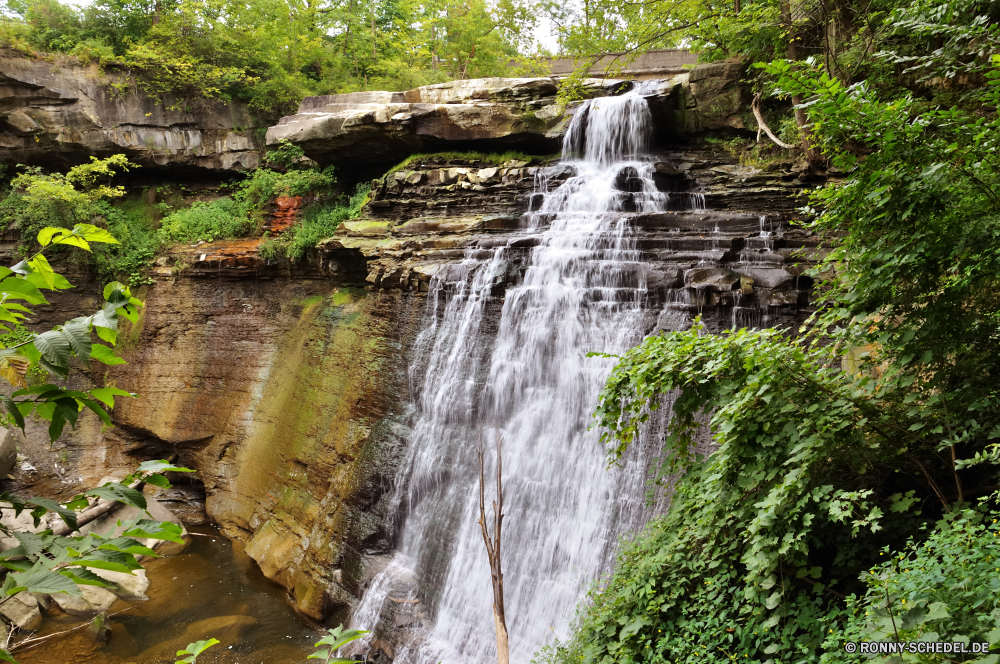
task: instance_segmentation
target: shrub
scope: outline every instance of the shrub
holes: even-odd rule
[[[248,217],[246,208],[232,198],[226,197],[210,202],[196,202],[191,207],[173,212],[162,220],[159,236],[164,243],[185,242],[195,242],[199,240],[212,241],[225,238],[246,236],[253,230],[254,224]]]

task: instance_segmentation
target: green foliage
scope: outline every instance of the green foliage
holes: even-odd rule
[[[286,257],[292,260],[300,260],[308,250],[316,247],[320,241],[332,236],[343,221],[357,218],[368,198],[369,185],[361,183],[350,198],[345,201],[316,204],[305,209],[300,220],[294,225],[277,237],[268,239],[261,245],[260,254],[267,259]]]
[[[159,231],[159,238],[163,243],[192,242],[200,240],[213,241],[220,239],[248,236],[254,229],[254,225],[248,216],[245,208],[228,196],[211,202],[196,202],[191,207],[173,212],[163,219]]]
[[[993,641],[1000,628],[996,597],[996,495],[971,511],[969,502],[992,493],[998,476],[1000,291],[1000,164],[995,157],[1000,136],[1000,59],[987,57],[1000,42],[984,3],[910,4],[892,9],[892,25],[879,27],[900,47],[878,58],[905,65],[916,78],[965,76],[982,84],[951,87],[946,106],[935,93],[924,95],[870,81],[850,83],[828,62],[782,60],[761,66],[779,95],[800,99],[811,141],[846,178],[814,192],[809,228],[832,246],[818,271],[818,313],[794,336],[772,330],[705,336],[700,328],[651,338],[620,358],[602,393],[596,417],[619,462],[653,409],[669,405],[674,416],[667,428],[662,471],[677,479],[669,512],[623,549],[615,574],[581,611],[579,628],[570,641],[543,654],[551,662],[695,662],[705,658],[763,662],[856,661],[842,650],[844,640],[932,637]],[[717,449],[704,460],[693,455],[694,432],[707,421]],[[952,660],[994,662],[997,656],[968,655]]]
[[[0,206],[0,223],[7,229],[17,229],[23,238],[33,238],[46,226],[69,228],[78,223],[92,223],[105,207],[107,200],[122,197],[126,191],[121,187],[107,184],[115,174],[137,167],[120,154],[105,159],[91,158],[90,162],[71,168],[66,174],[47,173],[36,167],[26,167],[10,181],[10,191]],[[21,252],[26,255],[32,251],[31,243],[22,243]]]
[[[360,661],[356,659],[336,657],[337,650],[343,646],[370,633],[366,631],[345,629],[342,624],[335,628],[327,630],[328,634],[315,644],[317,651],[306,658],[322,660],[324,664],[353,664]]]
[[[189,644],[186,649],[177,651],[176,655],[179,657],[183,655],[189,656],[179,660],[174,664],[195,664],[198,656],[210,647],[219,643],[217,639],[212,638],[208,640],[202,640]]]
[[[206,241],[249,236],[259,233],[265,219],[268,205],[280,197],[299,196],[328,189],[335,182],[332,166],[324,169],[299,169],[282,172],[262,168],[254,170],[246,179],[235,184],[232,196],[209,202],[197,202],[188,208],[173,212],[163,219],[157,236],[162,243]]]
[[[856,661],[841,650],[844,641],[878,640],[991,642],[1000,643],[1000,527],[996,519],[971,508],[946,519],[926,540],[911,540],[900,552],[882,551],[879,564],[861,576],[868,587],[864,596],[847,598],[848,617],[841,632],[827,637],[825,662]],[[941,661],[934,656],[907,653],[901,660],[917,662]]]
[[[105,303],[95,315],[73,319],[50,331],[29,336],[0,350],[0,375],[13,386],[22,388],[0,398],[8,425],[24,429],[24,418],[32,413],[50,422],[49,433],[52,442],[60,435],[66,422],[74,426],[82,410],[86,407],[96,414],[104,424],[110,425],[110,418],[100,402],[105,400],[97,392],[68,390],[52,384],[25,387],[28,371],[38,367],[59,378],[67,378],[72,358],[86,364],[92,359],[107,364],[121,364],[112,349],[117,338],[119,317],[135,322],[141,304],[124,285],[114,281],[104,288]],[[87,224],[77,224],[73,229],[47,228],[39,232],[38,241],[43,250],[9,268],[0,268],[0,293],[0,321],[18,326],[33,312],[26,305],[48,304],[41,290],[63,290],[71,287],[68,281],[53,270],[43,253],[48,247],[73,246],[89,251],[91,243],[116,243],[115,239],[106,231]],[[92,333],[111,345],[92,342]],[[10,332],[10,328],[0,324],[0,329]]]
[[[100,279],[105,282],[119,280],[135,288],[152,281],[148,274],[148,269],[162,245],[162,240],[157,231],[159,224],[156,220],[159,210],[134,196],[115,205],[104,202],[97,205],[97,212],[103,217],[109,232],[118,239],[118,244],[104,245],[94,250],[94,260]]]
[[[537,17],[529,2],[470,0],[378,0],[362,3],[358,0],[338,0],[326,3],[215,0],[175,1],[100,0],[81,8],[54,0],[8,0],[8,10],[22,21],[5,23],[5,42],[22,52],[40,51],[70,53],[104,68],[110,89],[124,96],[137,87],[174,108],[188,108],[195,98],[238,99],[248,102],[252,109],[270,119],[293,110],[305,95],[364,89],[401,89],[453,79],[504,74],[521,49],[531,50]]]
[[[267,152],[264,158],[267,163],[286,169],[290,168],[295,161],[304,157],[304,151],[299,147],[286,140],[281,140],[278,147],[272,149]]]

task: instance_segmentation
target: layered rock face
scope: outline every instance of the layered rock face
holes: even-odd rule
[[[133,82],[123,76],[101,74],[96,66],[83,66],[73,58],[61,57],[55,63],[21,57],[11,52],[0,53],[0,161],[9,164],[22,163],[56,169],[64,169],[87,161],[91,156],[104,157],[122,152],[139,165],[156,169],[182,169],[172,175],[177,179],[193,176],[182,171],[187,168],[205,172],[229,173],[257,167],[260,154],[253,143],[253,131],[256,123],[245,105],[204,100],[187,101],[167,95],[159,101],[138,92]]]
[[[552,189],[574,173],[551,157],[490,163],[430,156],[377,179],[362,218],[346,223],[304,264],[263,260],[256,239],[175,248],[157,262],[140,324],[123,335],[129,364],[89,378],[139,393],[138,400],[120,399],[114,412],[115,428],[102,432],[95,418],[83,417],[76,431],[63,434],[68,458],[53,472],[81,487],[144,460],[177,454],[181,463],[198,469],[197,480],[173,498],[197,503],[203,490],[206,512],[229,537],[241,541],[266,574],[290,590],[300,611],[318,620],[355,605],[374,568],[372,560],[392,547],[391,497],[410,419],[409,369],[415,337],[428,319],[423,295],[434,286],[447,290],[465,279],[462,262],[498,246],[511,247],[509,268],[493,285],[488,314],[496,319],[506,289],[519,283],[540,232],[527,226],[523,214],[540,206],[540,182]],[[802,274],[822,253],[818,240],[789,226],[803,182],[793,164],[774,164],[766,170],[738,165],[737,157],[703,147],[678,148],[682,139],[707,128],[742,130],[737,66],[723,62],[663,81],[647,98],[658,132],[656,187],[687,203],[660,213],[625,212],[645,264],[650,331],[680,328],[700,313],[714,330],[745,325],[793,325],[809,312],[810,279]],[[567,124],[554,81],[545,78],[455,82],[402,93],[369,93],[306,99],[298,113],[268,130],[268,144],[290,139],[318,162],[338,164],[344,173],[375,171],[410,154],[438,149],[554,153]],[[0,62],[7,133],[0,136],[3,159],[62,166],[116,152],[183,174],[185,165],[222,172],[257,163],[250,143],[229,142],[245,111],[235,107],[198,114],[169,111],[144,99],[135,108],[117,103],[82,69],[21,60]],[[43,327],[93,310],[97,283],[66,296],[38,324]],[[217,141],[210,155],[179,144],[171,154],[146,146],[138,131],[157,140]],[[615,185],[627,199],[634,191],[635,173],[621,171]],[[594,97],[618,90],[623,82],[593,83]],[[24,450],[43,458],[46,445],[26,444]],[[481,344],[490,344],[496,325],[486,324]],[[67,275],[83,287],[86,275]]]
[[[266,139],[268,146],[287,140],[303,148],[309,157],[321,163],[348,166],[379,164],[389,165],[412,153],[475,148],[488,151],[523,150],[537,155],[556,152],[559,145],[564,108],[556,103],[557,84],[549,78],[504,79],[496,78],[458,81],[423,87],[404,92],[377,92],[355,93],[306,98],[300,106],[298,114],[284,118],[267,132]],[[592,94],[603,94],[621,82],[588,81]]]
[[[270,147],[286,140],[302,148],[310,158],[324,164],[334,164],[353,174],[366,175],[366,170],[378,166],[387,167],[414,153],[472,149],[490,152],[517,150],[533,155],[545,155],[557,152],[576,103],[567,108],[557,102],[560,80],[553,78],[497,78],[456,81],[401,92],[366,92],[304,98],[296,115],[285,117],[267,131],[266,142]],[[690,73],[677,74],[663,81],[647,98],[658,125],[662,145],[679,137],[710,129],[748,129],[741,106],[747,100],[738,80],[744,65],[728,62],[695,67]],[[633,87],[632,81],[589,79],[583,82],[583,96],[591,98],[615,94]]]
[[[819,240],[787,225],[795,217],[796,197],[805,185],[791,163],[775,163],[767,170],[739,165],[731,155],[705,150],[675,150],[662,152],[663,161],[657,164],[657,186],[693,206],[707,209],[653,213],[626,213],[627,223],[637,230],[637,242],[651,266],[648,307],[665,307],[666,315],[703,315],[717,329],[740,325],[792,324],[808,312],[808,293],[813,281],[803,274],[823,255]],[[343,225],[336,235],[320,245],[329,266],[366,266],[365,282],[377,288],[424,292],[435,275],[448,280],[454,265],[475,252],[508,243],[525,255],[538,243],[538,232],[526,228],[520,213],[539,206],[542,195],[534,192],[540,178],[552,189],[574,173],[572,165],[512,162],[500,166],[428,159],[376,181],[366,217]],[[619,189],[629,191],[629,172],[619,175]],[[508,280],[515,283],[523,266],[512,266]],[[496,293],[501,297],[505,284],[497,284]]]
[[[178,454],[180,461],[197,469],[206,494],[207,515],[231,538],[242,541],[266,575],[288,588],[301,612],[320,621],[335,608],[339,585],[366,549],[386,548],[379,503],[395,472],[394,460],[405,436],[398,419],[407,395],[401,341],[413,335],[414,299],[401,293],[378,294],[339,285],[314,273],[292,281],[251,278],[224,281],[198,276],[159,279],[148,292],[137,348],[125,356],[130,363],[109,374],[118,386],[139,393],[140,399],[120,401],[114,412],[116,428],[76,447],[75,467],[86,483],[109,468],[128,468],[140,460]]]

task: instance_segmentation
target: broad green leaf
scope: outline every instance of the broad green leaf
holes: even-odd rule
[[[74,287],[65,278],[54,271],[43,254],[38,254],[27,264],[32,268],[32,272],[24,278],[39,288],[46,288],[52,290],[64,290]]]
[[[127,537],[119,537],[104,542],[98,546],[99,550],[117,551],[134,555],[144,555],[154,557],[156,556],[155,552],[151,549],[141,544],[134,539]]]
[[[75,583],[79,585],[88,585],[107,588],[116,588],[118,585],[108,581],[99,576],[85,567],[79,567],[72,566],[59,569],[59,573],[69,578]]]
[[[54,238],[52,244],[74,246],[85,250],[89,252],[92,250],[89,245],[83,238],[70,234],[62,235]]]
[[[92,344],[91,349],[90,358],[111,366],[117,365],[126,364],[126,361],[115,355],[113,350],[109,347],[101,344]],[[99,330],[105,328],[98,328]]]
[[[102,548],[90,552],[86,555],[73,560],[73,566],[87,567],[129,573],[133,570],[142,569],[140,565],[132,554],[117,550],[110,550],[104,549],[102,544]]]
[[[56,593],[63,593],[75,596],[81,595],[81,591],[74,582],[65,576],[49,569],[42,563],[37,563],[29,570],[22,573],[13,572],[9,575],[13,580],[13,587],[7,590],[8,594],[15,594],[22,591],[51,594]]]
[[[145,510],[147,506],[146,500],[143,494],[137,490],[117,482],[111,482],[99,487],[87,491],[85,495],[93,496],[107,500],[119,502]],[[128,532],[124,535],[131,536]]]
[[[96,331],[100,339],[114,346],[117,341],[117,313],[115,313],[114,328],[107,325],[98,325],[97,321],[98,317],[103,317],[103,312],[99,312],[94,318],[95,331]]]
[[[118,240],[110,233],[106,230],[90,224],[81,223],[74,226],[73,233],[90,242],[119,244]]]
[[[65,524],[75,530],[77,529],[77,516],[75,511],[67,505],[61,504],[53,500],[45,498],[33,497],[28,501],[48,511],[58,514]]]
[[[62,331],[56,330],[52,330],[36,336],[33,343],[39,351],[44,359],[52,365],[58,367],[68,366],[71,356],[72,347],[69,338]]]
[[[191,469],[174,465],[169,462],[161,460],[152,460],[141,463],[137,469],[138,472],[196,472]]]
[[[73,351],[80,360],[87,364],[91,356],[91,341],[90,337],[91,317],[80,317],[64,323],[63,331],[67,338]]]
[[[181,536],[182,530],[181,526],[170,522],[161,522],[154,520],[146,519],[142,519],[135,524],[122,534],[126,537],[156,539],[182,543],[183,540]]]
[[[48,303],[36,286],[25,279],[19,277],[11,276],[0,281],[0,292],[9,299],[17,298],[26,300],[29,304],[38,305]]]
[[[103,388],[96,388],[89,391],[92,396],[112,408],[114,407],[114,396],[120,396],[135,397],[138,395],[113,387],[105,387]],[[149,462],[144,462],[140,465],[138,470],[143,471],[143,466]],[[98,347],[95,344],[94,348]]]

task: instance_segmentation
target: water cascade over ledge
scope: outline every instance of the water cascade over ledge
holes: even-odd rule
[[[699,194],[660,192],[655,185],[650,113],[640,87],[626,94],[587,101],[576,113],[563,144],[563,166],[576,172],[551,192],[545,174],[538,175],[532,209],[522,219],[523,233],[491,249],[469,249],[464,260],[433,280],[428,298],[426,326],[417,341],[418,358],[410,377],[418,397],[413,431],[397,487],[400,528],[396,557],[369,587],[351,622],[356,628],[373,629],[386,601],[409,602],[419,596],[430,608],[432,627],[417,640],[396,647],[395,662],[485,662],[496,659],[489,570],[478,522],[477,443],[483,435],[490,459],[494,430],[503,438],[505,503],[504,542],[505,603],[512,662],[526,663],[541,645],[566,635],[576,607],[595,578],[610,570],[618,536],[641,526],[649,515],[644,499],[649,461],[639,449],[624,467],[610,468],[596,431],[587,431],[600,389],[614,361],[586,356],[589,351],[620,353],[637,344],[654,326],[658,312],[647,301],[647,263],[643,262],[627,214],[704,209]],[[513,272],[517,277],[501,296],[496,285]],[[526,236],[533,245],[526,259],[515,261],[515,253],[524,251]],[[407,597],[395,596],[398,581],[412,589]]]

